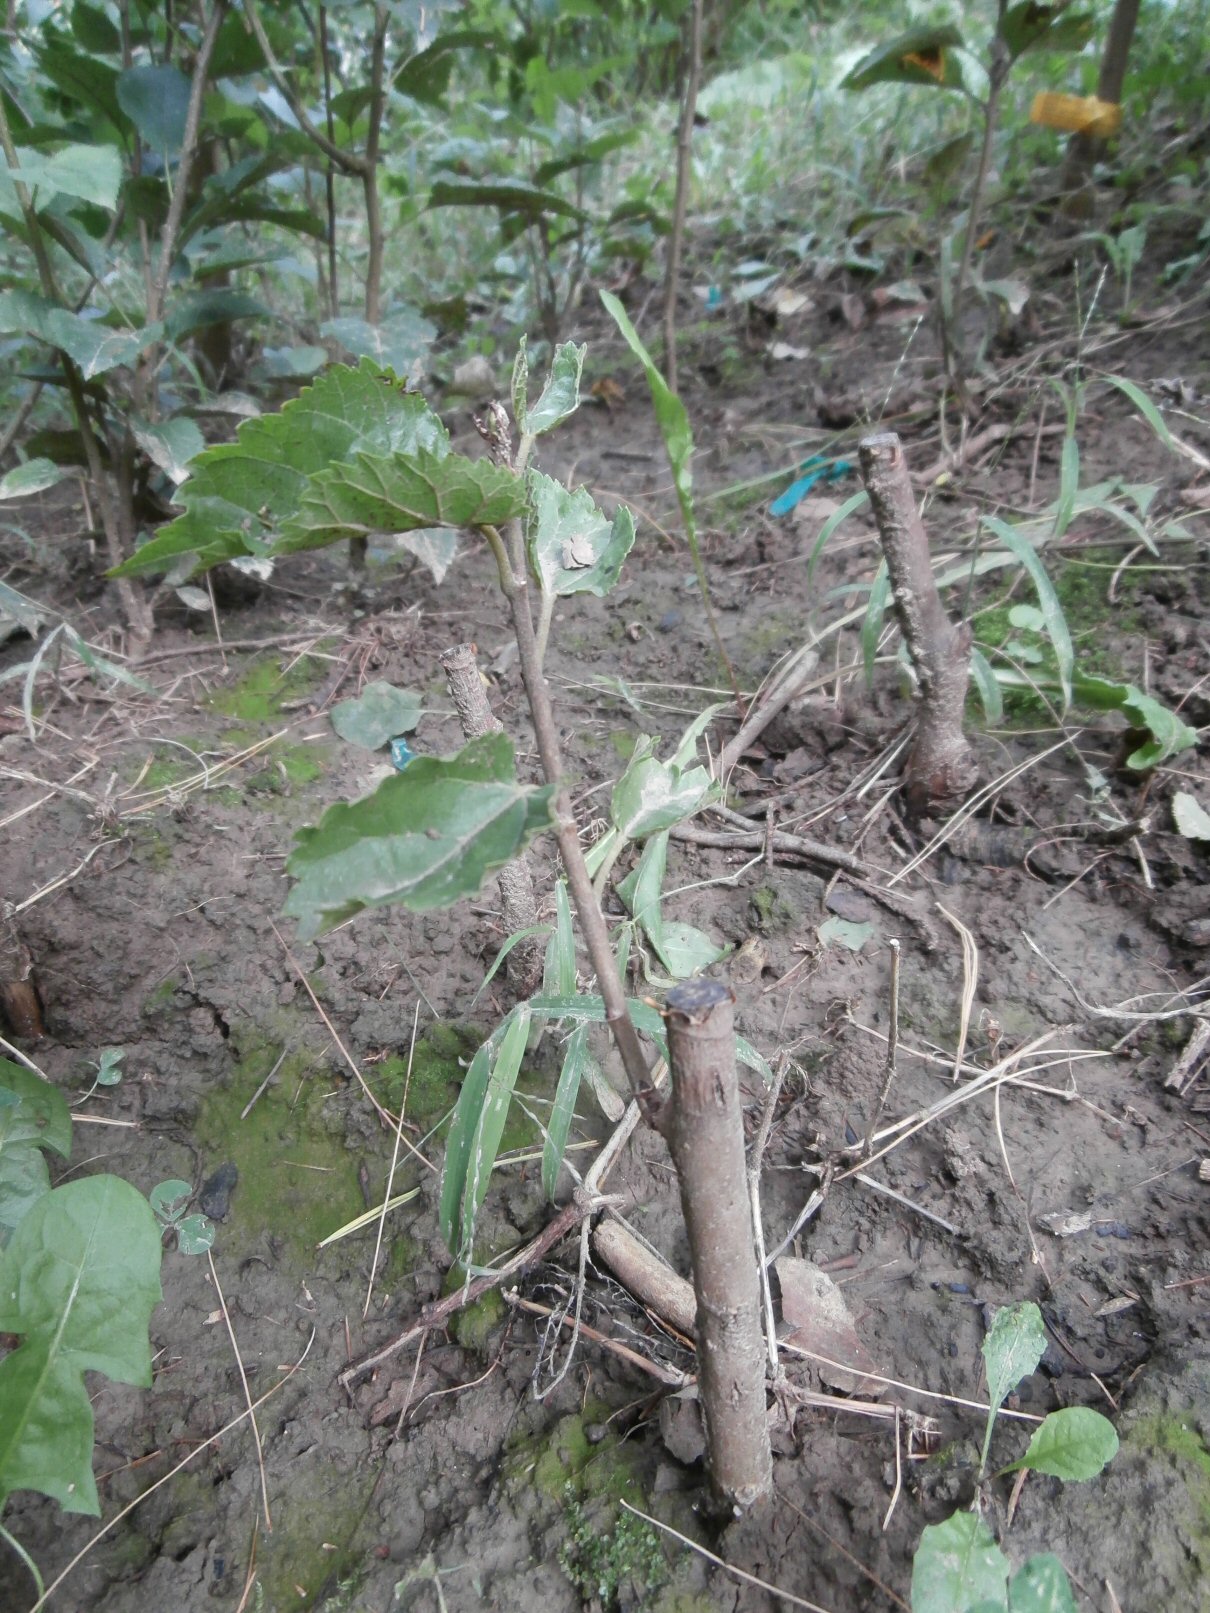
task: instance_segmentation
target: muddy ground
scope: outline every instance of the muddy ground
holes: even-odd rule
[[[818,1182],[806,1168],[864,1134],[883,1079],[892,937],[902,942],[901,1049],[884,1125],[950,1093],[964,997],[963,926],[979,958],[964,1059],[982,1068],[1033,1042],[1032,1076],[975,1095],[868,1167],[897,1200],[853,1178],[833,1184],[798,1247],[836,1279],[881,1390],[882,1416],[804,1405],[776,1433],[776,1501],[722,1531],[707,1514],[704,1474],[663,1442],[656,1380],[588,1340],[546,1399],[533,1393],[562,1362],[545,1319],[491,1296],[345,1394],[336,1379],[350,1360],[390,1340],[453,1281],[435,1218],[442,1131],[466,1058],[510,1001],[501,975],[479,990],[502,933],[495,887],[448,913],[372,912],[310,947],[280,918],[292,830],[370,786],[384,761],[335,737],[326,709],[371,677],[424,691],[428,710],[413,744],[440,754],[460,744],[436,658],[452,641],[475,640],[494,704],[533,768],[523,696],[491,567],[468,547],[444,583],[376,561],[362,602],[342,593],[343,561],[330,555],[283,567],[258,599],[221,605],[222,650],[209,620],[168,601],[143,672],[157,699],[77,678],[40,682],[36,742],[22,731],[17,682],[5,684],[3,892],[17,903],[51,887],[19,916],[45,998],[46,1038],[23,1047],[75,1099],[104,1048],[122,1048],[124,1079],[80,1107],[70,1172],[114,1170],[141,1187],[182,1176],[221,1214],[213,1261],[252,1394],[279,1386],[258,1412],[270,1529],[249,1425],[213,1437],[245,1407],[239,1372],[207,1259],[166,1251],[150,1391],[92,1380],[104,1520],[151,1490],[69,1573],[49,1605],[121,1613],[234,1608],[574,1610],[608,1605],[681,1613],[794,1606],[624,1517],[621,1496],[768,1584],[837,1613],[905,1606],[920,1529],[971,1500],[982,1418],[934,1396],[981,1397],[980,1345],[995,1306],[1034,1298],[1048,1323],[1049,1353],[1009,1404],[1028,1414],[1084,1403],[1113,1417],[1123,1448],[1105,1476],[1082,1485],[1030,1476],[1009,1517],[1011,1478],[990,1485],[987,1514],[1015,1563],[1039,1548],[1060,1554],[1087,1609],[1210,1608],[1210,1357],[1207,1344],[1209,1097],[1165,1087],[1196,1022],[1155,1014],[1195,1002],[1210,943],[1205,846],[1174,833],[1170,802],[1177,787],[1210,801],[1198,750],[1141,779],[1123,768],[1122,721],[1020,705],[992,730],[970,706],[985,805],[893,887],[918,901],[920,923],[794,857],[678,845],[669,870],[670,911],[727,944],[740,1030],[769,1057],[790,1056],[766,1160],[763,1219],[777,1244]],[[900,814],[891,751],[910,713],[891,640],[867,689],[854,628],[827,630],[863,604],[878,552],[868,516],[848,519],[807,581],[810,552],[839,482],[779,520],[767,508],[811,451],[877,421],[902,431],[914,469],[937,462],[937,366],[927,325],[856,312],[817,287],[815,304],[771,334],[736,312],[689,330],[683,360],[714,605],[740,682],[752,690],[782,656],[818,635],[817,683],[733,776],[731,800],[897,875],[931,838]],[[541,460],[645,518],[618,590],[561,609],[548,662],[583,824],[594,819],[639,732],[673,738],[707,702],[728,697],[682,542],[646,399],[615,338],[585,315],[590,380],[614,379],[626,395],[587,404]],[[1081,519],[1049,558],[1084,665],[1143,684],[1197,725],[1209,722],[1205,471],[1164,451],[1119,395],[1091,392],[1079,429],[1083,485],[1114,476],[1159,483],[1161,506],[1201,536],[1117,567],[1132,544],[1104,519]],[[1034,371],[1067,361],[1073,318],[1039,288],[1042,323],[1015,335],[979,388],[982,420],[1009,428],[928,502],[937,547],[967,540],[980,507],[1016,515],[1056,496],[1058,446]],[[1149,388],[1176,376],[1191,388],[1174,430],[1209,453],[1207,356],[1188,366],[1207,301],[1155,293],[1135,326],[1096,325],[1084,356]],[[110,599],[80,574],[86,514],[70,497],[47,493],[4,538],[7,580],[66,609],[93,639],[114,642]],[[531,1119],[517,1112],[480,1226],[482,1258],[513,1250],[546,1222]],[[612,1181],[629,1220],[683,1272],[687,1249],[665,1145],[640,1130]],[[384,1103],[404,1107],[425,1164],[402,1159],[392,1189],[416,1194],[392,1215],[374,1272],[374,1229],[316,1251],[319,1240],[383,1197],[392,1147],[349,1063]],[[603,1272],[590,1271],[584,1320],[665,1366],[692,1371],[692,1357]],[[99,1525],[23,1494],[4,1519],[52,1580]],[[517,1285],[531,1304],[561,1307],[574,1285],[574,1237]],[[581,1171],[611,1127],[585,1090],[568,1155]],[[537,1117],[558,1069],[540,1049],[521,1084]],[[0,1609],[17,1613],[35,1598],[11,1559],[0,1569]],[[835,1393],[816,1363],[790,1367],[798,1387]],[[995,1455],[1010,1462],[1027,1436],[1002,1422]],[[835,916],[848,921],[856,951],[819,934]],[[212,1178],[232,1163],[239,1177],[226,1205]],[[814,357],[772,362],[770,337]],[[535,850],[540,889],[549,889],[553,850]],[[469,448],[469,411],[447,414]]]

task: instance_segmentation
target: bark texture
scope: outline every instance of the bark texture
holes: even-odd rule
[[[467,741],[502,730],[503,725],[491,709],[478,668],[473,645],[465,643],[454,646],[442,653],[440,660],[447,677],[447,683]],[[533,882],[527,856],[523,854],[498,870],[497,878],[505,924],[510,935],[537,925],[537,908]],[[528,997],[542,980],[543,948],[539,937],[528,937],[513,948],[505,962],[508,979],[519,997]]]
[[[972,634],[969,625],[950,622],[942,604],[931,567],[927,535],[918,509],[899,438],[893,432],[866,437],[859,445],[859,458],[887,565],[895,609],[918,683],[917,729],[905,770],[904,787],[908,813],[917,818],[961,801],[976,781],[977,770],[962,728],[968,682]]]
[[[760,1293],[747,1188],[742,1113],[736,1072],[732,993],[722,983],[702,979],[670,991],[665,1011],[673,1092],[660,1121],[677,1170],[693,1268],[700,1391],[712,1483],[721,1501],[735,1513],[771,1495],[772,1465],[766,1409],[764,1352],[760,1316]]]

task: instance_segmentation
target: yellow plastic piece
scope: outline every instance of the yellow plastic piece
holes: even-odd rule
[[[1080,97],[1053,92],[1041,92],[1036,95],[1031,108],[1030,121],[1046,127],[1069,132],[1082,132],[1101,138],[1107,138],[1117,133],[1121,125],[1122,111],[1120,104],[1105,102],[1094,96]]]

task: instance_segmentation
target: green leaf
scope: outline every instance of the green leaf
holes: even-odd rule
[[[1186,791],[1176,791],[1172,799],[1172,809],[1174,825],[1178,833],[1188,839],[1210,841],[1210,815],[1192,794]]]
[[[333,728],[340,738],[373,751],[385,746],[390,739],[414,731],[423,712],[422,696],[413,691],[400,689],[383,681],[376,681],[367,685],[359,697],[338,702],[332,709],[330,715]]]
[[[321,325],[320,334],[337,342],[355,358],[370,357],[379,365],[388,366],[401,376],[409,375],[424,362],[438,333],[436,327],[424,316],[412,309],[399,309],[379,324],[373,325],[362,319],[351,317],[334,318]]]
[[[1127,757],[1127,765],[1138,771],[1146,771],[1198,744],[1197,732],[1161,703],[1131,684],[1116,682],[1080,672],[1075,675],[1073,693],[1076,704],[1102,711],[1116,711],[1124,715],[1133,727],[1147,732],[1151,736]]]
[[[1083,49],[1092,37],[1095,29],[1095,17],[1089,12],[1076,12],[1063,5],[1042,5],[1033,0],[1020,0],[1017,4],[1009,6],[999,25],[999,32],[1013,60],[1032,50],[1068,51],[1077,52]]]
[[[535,1016],[541,1016],[554,1020],[568,1019],[578,1023],[604,1023],[606,1014],[601,996],[586,994],[575,994],[564,997],[544,995],[530,999],[530,1006]],[[628,999],[626,1005],[628,1014],[636,1029],[652,1037],[662,1049],[664,1045],[663,1022],[658,1009],[643,1000]],[[739,1063],[761,1075],[766,1084],[772,1083],[772,1069],[762,1055],[743,1036],[736,1036],[736,1055]]]
[[[235,443],[219,445],[198,455],[178,496],[186,511],[135,552],[116,574],[133,575],[173,568],[185,555],[193,555],[200,570],[242,554],[260,553],[284,520],[296,511],[312,477],[360,449],[383,453],[409,453],[422,446],[438,457],[449,449],[446,429],[423,401],[390,373],[365,360],[356,368],[334,366],[277,414],[242,422]]]
[[[617,887],[618,894],[650,942],[664,967],[674,980],[687,979],[725,955],[726,948],[721,948],[703,932],[686,923],[664,920],[661,907],[663,883],[666,871],[668,831],[650,836],[637,866]]]
[[[1046,1351],[1047,1337],[1040,1310],[1036,1304],[1027,1301],[999,1308],[981,1347],[987,1376],[990,1407],[981,1455],[980,1468],[985,1467],[996,1415],[1008,1393],[1024,1378],[1034,1372]]]
[[[577,973],[574,930],[566,880],[561,878],[555,883],[555,924],[548,941],[544,960],[543,991],[545,995],[568,996],[575,994]]]
[[[971,1512],[959,1511],[940,1524],[925,1527],[913,1561],[911,1597],[912,1613],[971,1613],[981,1602],[1004,1609],[1009,1568],[1008,1562],[985,1524]]]
[[[412,532],[394,535],[393,544],[399,551],[409,553],[422,563],[433,577],[437,585],[441,583],[459,552],[458,532],[443,528],[423,528]]]
[[[485,875],[519,853],[533,836],[552,826],[552,787],[528,787],[517,783],[512,742],[501,732],[474,740],[453,758],[417,757],[404,772],[385,779],[369,798],[328,808],[317,827],[300,830],[287,867],[297,880],[284,910],[300,921],[304,935],[310,938],[366,908],[398,902],[417,912],[445,907],[478,890]]]
[[[33,1205],[50,1188],[49,1173],[42,1149],[52,1149],[66,1159],[71,1147],[71,1117],[65,1100],[59,1090],[28,1070],[0,1058],[0,1249]]]
[[[70,472],[46,458],[35,458],[15,467],[0,478],[0,502],[26,497],[55,485]]]
[[[1167,425],[1158,409],[1137,384],[1122,376],[1103,374],[1100,378],[1121,391],[1144,418],[1162,444],[1171,451],[1176,451],[1175,442]]]
[[[118,29],[101,7],[89,4],[87,0],[75,0],[71,10],[71,30],[76,39],[87,52],[99,54],[117,54],[121,48],[121,36]]]
[[[86,381],[118,367],[132,365],[147,346],[159,339],[163,328],[158,324],[145,326],[133,331],[110,328],[99,321],[82,317],[62,308],[53,308],[45,317],[41,334],[44,340],[66,353],[78,366]]]
[[[833,915],[819,925],[817,931],[820,940],[825,946],[833,944],[858,954],[875,933],[875,925],[869,921],[852,921]]]
[[[205,440],[196,422],[184,415],[153,423],[145,421],[131,415],[129,419],[136,440],[151,461],[178,486],[189,475],[189,462],[205,451]]]
[[[863,57],[841,82],[841,89],[860,90],[877,83],[900,83],[961,90],[966,86],[960,59],[954,51],[964,43],[958,28],[923,26],[906,31]]]
[[[1071,704],[1074,663],[1074,651],[1063,608],[1037,551],[1024,533],[995,516],[984,516],[984,523],[1027,571],[1033,584],[1044,619],[1046,632],[1054,650],[1064,707]]]
[[[572,492],[542,473],[530,470],[528,480],[532,509],[526,536],[531,565],[545,592],[561,596],[587,592],[601,597],[612,589],[635,540],[634,520],[626,506],[620,506],[612,522],[597,508],[590,494],[583,487]]]
[[[885,622],[886,611],[891,595],[889,575],[885,558],[880,563],[871,587],[860,631],[860,638],[865,676],[868,685],[872,682],[878,647]]]
[[[510,395],[514,419],[520,426],[526,418],[528,394],[529,369],[526,336],[522,333],[514,362],[510,385]]]
[[[172,1223],[178,1220],[193,1195],[193,1189],[190,1183],[182,1179],[169,1179],[158,1184],[149,1195],[149,1202],[153,1212],[160,1221]]]
[[[175,298],[165,324],[165,336],[171,342],[178,343],[185,337],[201,329],[246,319],[273,317],[266,303],[237,290],[217,288],[185,294]]]
[[[202,1214],[194,1214],[184,1218],[175,1224],[178,1252],[187,1255],[196,1255],[206,1253],[213,1245],[216,1234],[216,1229],[212,1221]]]
[[[644,370],[651,393],[656,416],[666,447],[683,516],[696,527],[693,510],[691,461],[694,445],[688,414],[681,400],[667,385],[617,297],[603,290],[600,299]]]
[[[525,482],[507,467],[454,454],[421,448],[406,455],[357,453],[349,463],[335,464],[309,481],[298,511],[282,523],[280,535],[272,547],[275,554],[325,546],[348,538],[405,532],[419,528],[499,525],[526,512]]]
[[[567,418],[579,407],[581,378],[587,345],[578,346],[569,342],[556,347],[548,377],[538,400],[532,410],[526,410],[523,397],[521,411],[516,410],[516,372],[514,368],[514,412],[523,432],[536,436],[550,430]],[[523,347],[518,355],[518,362],[523,358]]]
[[[144,143],[159,153],[177,153],[184,139],[190,96],[190,80],[177,68],[167,65],[144,65],[127,68],[118,75],[116,89],[118,103],[134,125]]]
[[[867,490],[863,489],[846,499],[824,522],[812,548],[808,563],[807,574],[807,589],[811,588],[817,562],[831,536],[843,521],[868,503],[869,497]]]
[[[699,766],[684,768],[674,763],[662,763],[653,753],[654,741],[647,736],[641,736],[624,773],[614,787],[611,808],[613,824],[623,837],[636,841],[670,827],[697,811],[718,794],[717,787],[706,770]]]
[[[1008,1601],[1009,1613],[1076,1613],[1076,1605],[1066,1573],[1060,1560],[1054,1554],[1046,1553],[1032,1556],[1010,1580]]]
[[[1088,1407],[1071,1407],[1050,1413],[1035,1430],[1025,1455],[1016,1465],[1068,1481],[1086,1480],[1096,1476],[1118,1452],[1119,1442],[1114,1426],[1103,1415]]]
[[[590,221],[588,214],[555,192],[516,182],[457,179],[437,181],[431,188],[428,201],[429,208],[457,206],[493,207],[504,213],[517,213],[530,220],[549,215],[571,218],[583,223]]]
[[[120,153],[112,146],[71,144],[48,156],[38,152],[18,148],[18,168],[8,170],[8,179],[23,181],[32,190],[34,204],[39,211],[49,206],[56,196],[62,195],[84,200],[110,211],[116,206],[122,178]]]
[[[160,1230],[146,1200],[128,1183],[114,1176],[97,1176],[67,1184],[44,1195],[27,1213],[0,1258],[0,1330],[23,1335],[23,1342],[0,1362],[0,1508],[13,1490],[36,1489],[58,1501],[69,1512],[99,1513],[91,1466],[93,1415],[82,1373],[95,1370],[124,1383],[150,1385],[151,1367],[147,1328],[151,1312],[160,1300]]]
[[[486,1078],[479,1072],[473,1086],[469,1070],[451,1126],[441,1194],[441,1226],[453,1254],[467,1252],[472,1244],[476,1216],[485,1196],[529,1034],[531,1012],[529,1003],[520,1003],[480,1052],[488,1051]]]
[[[987,658],[978,647],[973,646],[970,655],[970,666],[971,678],[981,700],[986,721],[990,724],[997,724],[1003,719],[1003,701],[999,682]]]

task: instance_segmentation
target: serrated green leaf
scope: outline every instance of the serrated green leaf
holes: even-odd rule
[[[71,1144],[71,1117],[65,1100],[59,1090],[28,1070],[0,1058],[0,1140],[0,1249],[31,1208],[50,1189],[49,1174],[43,1150],[50,1149],[67,1158]]]
[[[1035,1430],[1025,1455],[1016,1465],[1068,1481],[1087,1480],[1097,1475],[1117,1453],[1120,1443],[1114,1427],[1103,1415],[1088,1407],[1071,1407],[1050,1413]]]
[[[556,348],[551,364],[551,368],[539,399],[531,411],[524,407],[516,416],[524,432],[536,436],[552,429],[575,412],[580,402],[580,384],[587,347],[567,342]],[[517,396],[516,386],[517,373],[514,367],[514,410]],[[520,361],[523,350],[517,355]]]
[[[860,90],[877,83],[899,83],[960,90],[966,87],[960,59],[954,53],[964,43],[958,28],[922,26],[907,31],[871,51],[857,63],[841,82],[841,89]]]
[[[134,125],[144,143],[159,153],[174,154],[180,150],[184,138],[190,97],[190,81],[180,70],[170,65],[142,65],[127,68],[118,75],[116,83],[117,100],[123,111]]]
[[[1037,551],[1024,532],[991,515],[983,517],[984,524],[1025,568],[1033,584],[1045,622],[1045,629],[1053,648],[1065,708],[1071,704],[1074,666],[1074,650],[1062,605]]]
[[[70,473],[47,458],[35,458],[15,467],[0,478],[0,503],[41,492],[55,485]]]
[[[532,470],[527,474],[532,507],[527,534],[527,544],[531,565],[545,592],[566,596],[585,591],[602,597],[614,587],[635,539],[634,519],[627,508],[621,505],[611,523],[597,507],[588,491],[582,488],[571,492],[541,473]]]
[[[959,1511],[940,1524],[925,1527],[913,1561],[911,1596],[912,1613],[970,1613],[982,1602],[1001,1609],[1005,1608],[1009,1563],[985,1524],[974,1513]]]
[[[1057,1555],[1046,1553],[1032,1556],[1010,1580],[1008,1601],[1009,1613],[1076,1613],[1076,1605],[1065,1570]]]
[[[277,554],[325,546],[348,538],[405,532],[421,528],[499,525],[526,513],[525,483],[508,468],[480,459],[420,448],[405,455],[357,453],[349,463],[337,464],[309,480],[297,512],[285,520],[272,552]]]
[[[13,1490],[36,1489],[58,1501],[66,1511],[97,1514],[99,1509],[91,1465],[94,1417],[82,1373],[96,1370],[122,1382],[148,1386],[152,1378],[147,1328],[151,1312],[160,1300],[160,1230],[147,1202],[132,1185],[114,1176],[97,1176],[67,1184],[44,1195],[28,1212],[0,1257],[0,1330],[22,1335],[22,1343],[0,1362],[0,1508]]]
[[[551,786],[531,787],[517,783],[511,740],[501,732],[474,740],[453,758],[417,757],[404,772],[385,779],[374,793],[358,802],[330,806],[317,826],[299,831],[287,867],[297,881],[284,910],[299,921],[305,936],[312,937],[368,907],[399,903],[419,912],[445,907],[478,890],[486,874],[516,856],[535,835],[552,826]]]
[[[296,512],[311,479],[357,451],[406,454],[422,448],[438,458],[448,451],[448,433],[426,404],[391,373],[364,359],[358,367],[334,366],[276,414],[242,422],[235,443],[219,445],[197,456],[178,496],[186,511],[140,548],[114,574],[131,575],[171,569],[186,555],[196,556],[196,569],[204,569],[242,554],[260,554],[283,522]]]
[[[423,697],[414,691],[397,688],[383,681],[375,681],[367,685],[360,696],[337,703],[330,711],[332,727],[340,738],[373,751],[387,744],[390,739],[414,731],[423,713]]]
[[[582,1078],[592,1059],[588,1044],[588,1027],[582,1023],[574,1029],[568,1039],[543,1147],[542,1184],[547,1198],[553,1198],[557,1183]]]
[[[1131,684],[1121,683],[1083,673],[1076,673],[1073,685],[1073,696],[1077,704],[1097,710],[1120,712],[1136,728],[1145,730],[1152,736],[1127,757],[1127,766],[1139,771],[1146,771],[1197,744],[1198,734],[1163,704]]]

